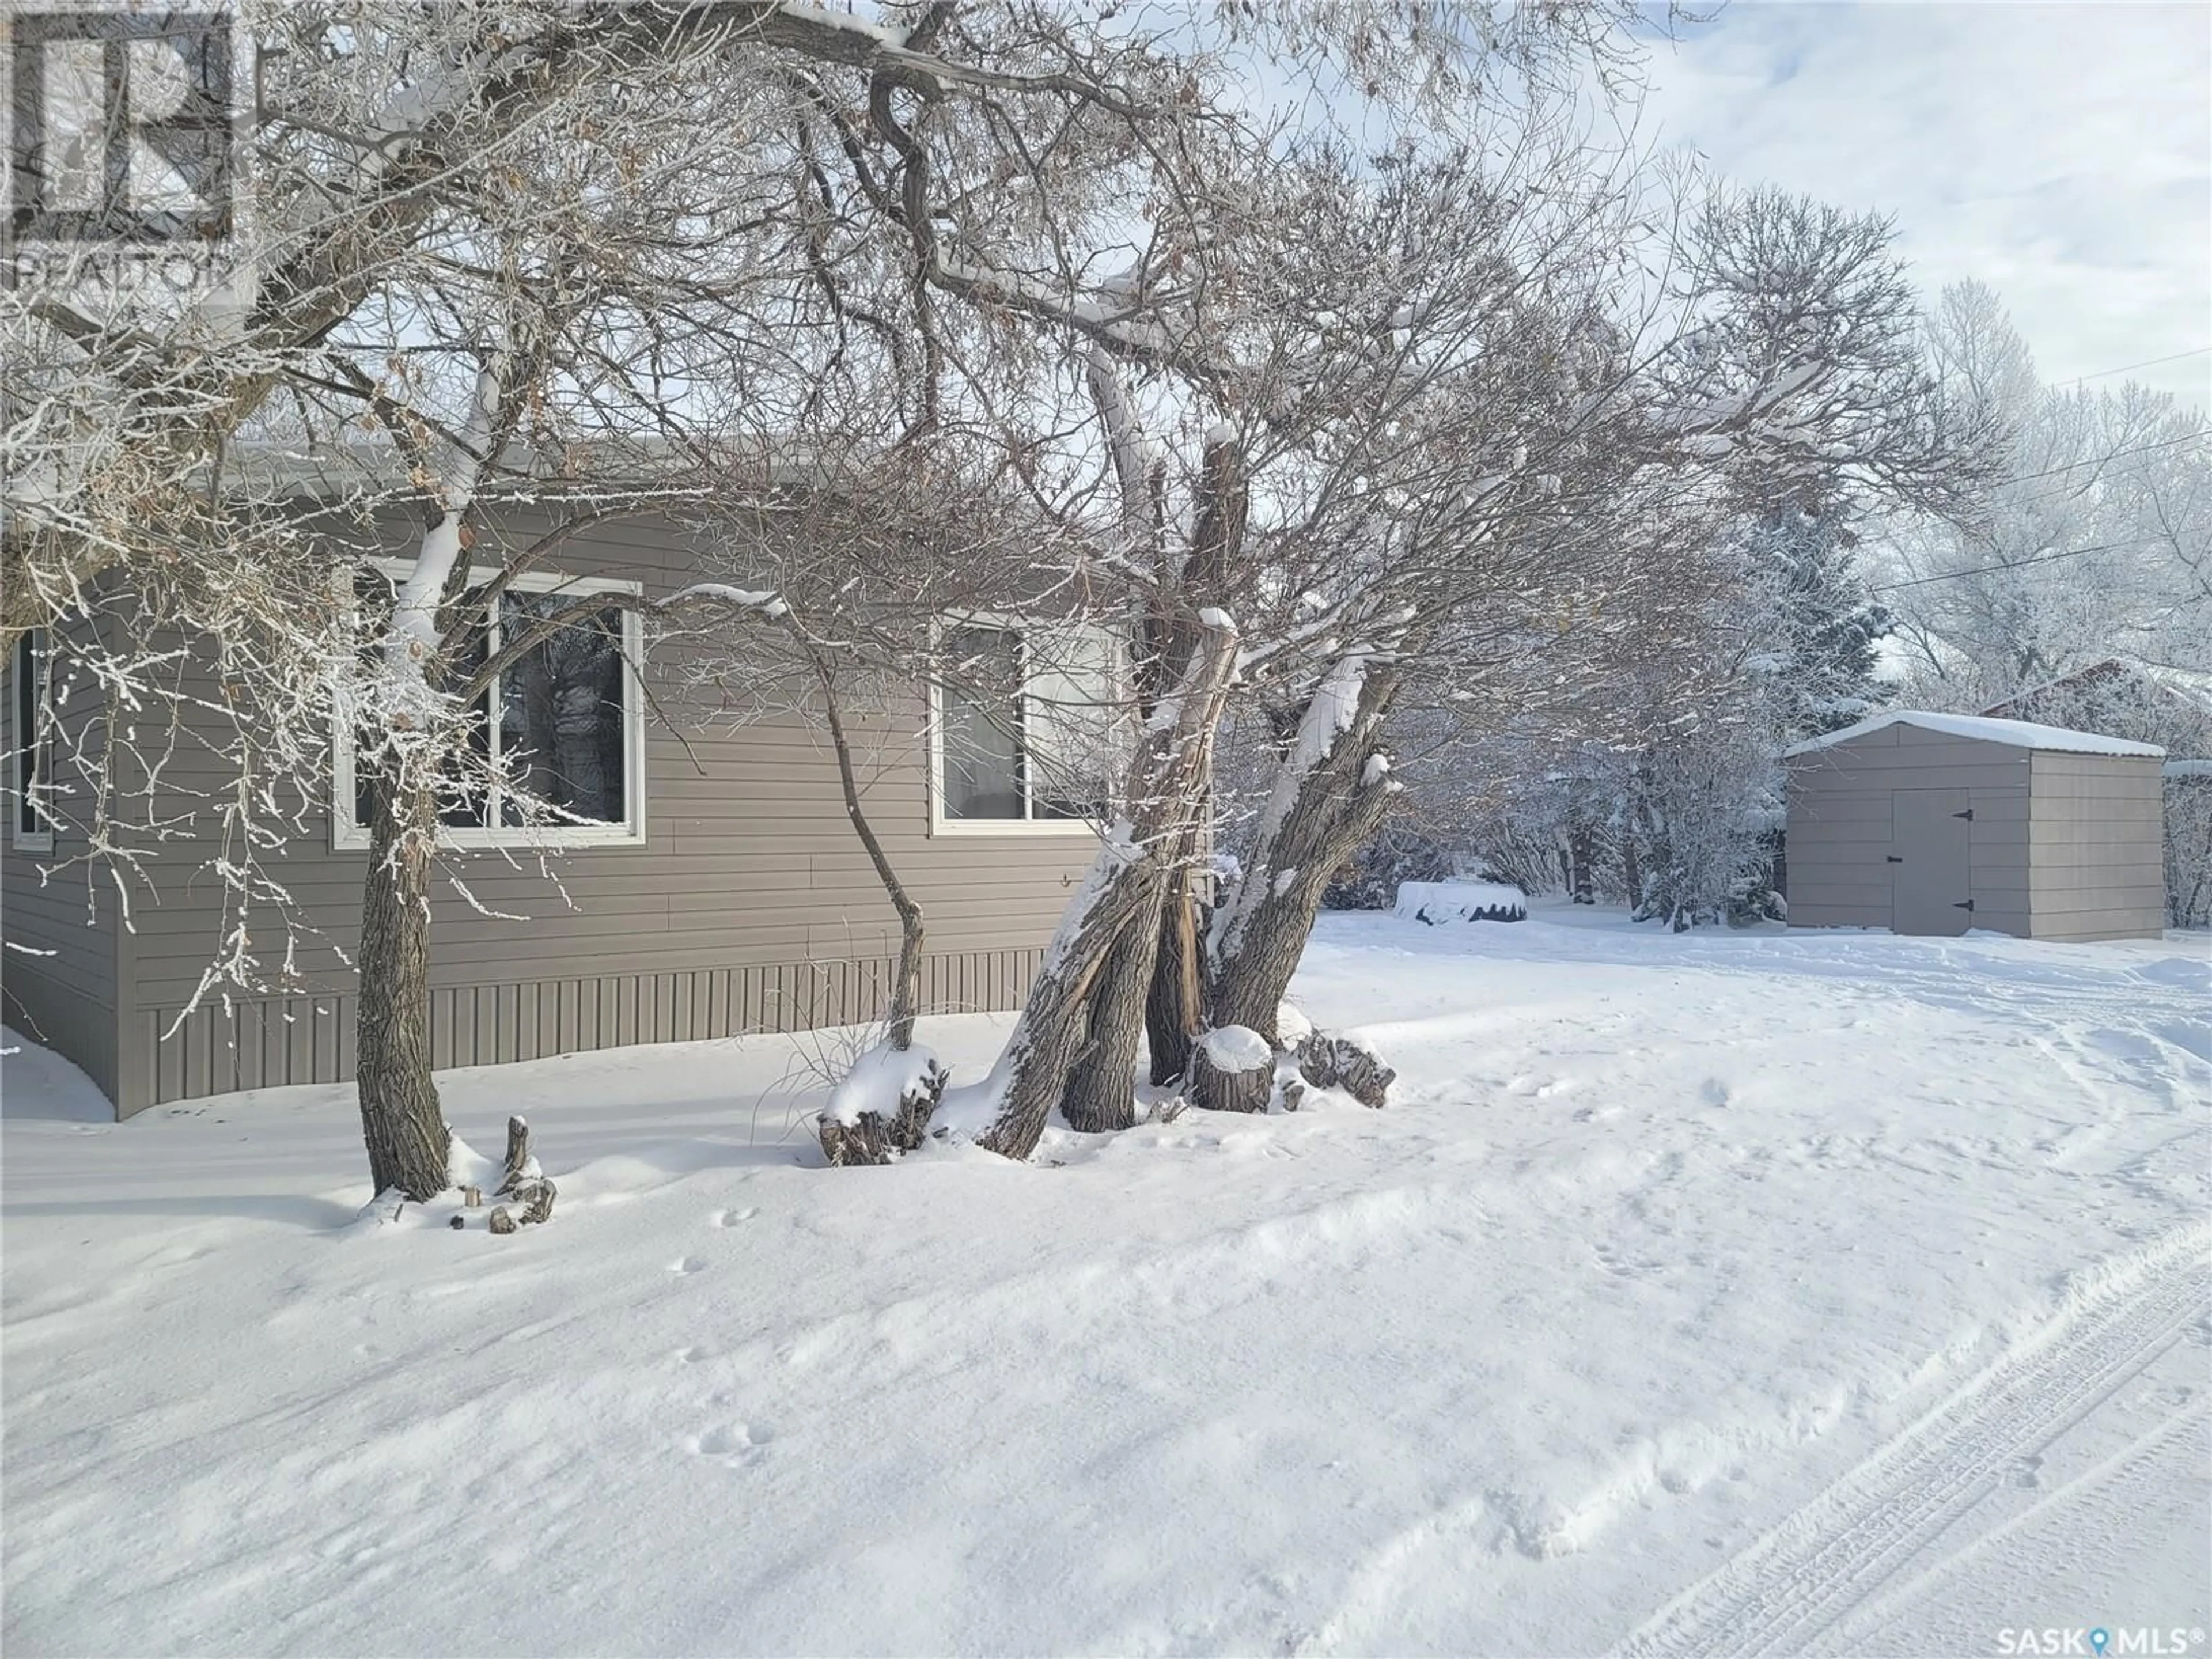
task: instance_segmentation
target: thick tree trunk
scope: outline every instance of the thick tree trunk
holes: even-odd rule
[[[368,860],[363,890],[362,942],[358,957],[357,1093],[373,1183],[379,1193],[396,1188],[425,1202],[449,1185],[450,1136],[431,1072],[428,1032],[429,886],[436,826],[434,798],[426,782],[398,785],[381,769],[373,781]]]
[[[1139,922],[1149,925],[1158,895],[1149,852],[1111,842],[1101,850],[1030,988],[1021,1015],[994,1075],[1000,1088],[997,1116],[978,1144],[1010,1158],[1026,1158],[1034,1152],[1052,1110],[1064,1098],[1071,1068],[1089,1033],[1086,1002],[1123,930]]]
[[[1227,567],[1241,544],[1247,501],[1239,448],[1232,438],[1209,433],[1194,544],[1179,570],[1164,550],[1158,501],[1148,483],[1134,410],[1114,362],[1095,349],[1090,362],[1090,383],[1105,425],[1118,481],[1127,556],[1157,562],[1161,596],[1146,617],[1136,688],[1143,731],[1120,793],[1127,810],[1060,927],[998,1068],[1000,1113],[980,1144],[1017,1158],[1031,1154],[1055,1101],[1062,1103],[1073,1126],[1101,1129],[1127,1127],[1133,1116],[1135,1054],[1154,999],[1164,914],[1210,801],[1215,735],[1236,662],[1237,629],[1220,605]]]
[[[1211,434],[1203,451],[1192,544],[1180,575],[1185,611],[1156,609],[1146,622],[1151,651],[1143,701],[1146,716],[1182,678],[1204,644],[1203,610],[1225,603],[1233,570],[1241,560],[1249,505],[1243,451],[1233,436]],[[1202,830],[1211,814],[1212,751],[1209,744],[1188,833],[1170,851],[1144,1011],[1152,1082],[1163,1086],[1188,1074],[1194,1042],[1204,1028],[1202,957],[1199,936],[1198,878],[1193,861],[1206,842]]]
[[[978,1143],[1009,1157],[1025,1158],[1033,1152],[1052,1109],[1067,1094],[1070,1068],[1091,1036],[1093,1023],[1086,1006],[1125,930],[1134,926],[1156,937],[1171,860],[1194,836],[1212,773],[1212,746],[1236,658],[1237,634],[1227,617],[1217,614],[1204,623],[1204,642],[1171,695],[1156,706],[1121,793],[1133,813],[1115,826],[1066,912],[1025,1001],[1023,1013],[993,1075],[1000,1099],[994,1121]],[[1138,995],[1115,998],[1115,1021],[1101,1030],[1134,1029],[1142,1018],[1149,972],[1134,980]],[[1135,1054],[1130,1043],[1116,1087],[1128,1093]]]
[[[1171,875],[1161,913],[1153,969],[1146,1012],[1151,1081],[1156,1085],[1169,1085],[1188,1073],[1193,1045],[1203,1025],[1203,998],[1197,873],[1186,860]]]
[[[1207,1011],[1212,1026],[1244,1025],[1280,1048],[1276,1014],[1303,953],[1331,874],[1377,832],[1397,792],[1378,742],[1382,720],[1396,691],[1399,671],[1390,665],[1349,657],[1337,665],[1305,712],[1262,819],[1261,836],[1237,892],[1216,925],[1208,961]]]
[[[1139,1045],[1145,1033],[1146,1006],[1161,932],[1156,915],[1159,898],[1140,894],[1133,915],[1107,952],[1086,1004],[1086,1037],[1072,1063],[1061,1108],[1071,1127],[1085,1133],[1102,1133],[1130,1127],[1136,1119],[1133,1082]],[[1164,896],[1165,883],[1158,871],[1142,878]]]
[[[1571,899],[1577,905],[1595,905],[1594,881],[1595,836],[1588,826],[1578,825],[1569,833]]]

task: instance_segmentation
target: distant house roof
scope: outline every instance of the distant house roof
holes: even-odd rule
[[[1899,724],[1948,735],[2046,751],[2162,757],[2166,751],[2159,746],[2063,728],[2005,719],[1909,710],[1891,710],[1842,729],[1792,745],[1783,752],[1788,757],[1822,750]]]
[[[2212,674],[2115,655],[2018,693],[1981,711],[1986,715],[2006,717],[2018,712],[2032,712],[2039,703],[2052,696],[2097,689],[2132,678],[2158,690],[2199,714],[2212,717]]]

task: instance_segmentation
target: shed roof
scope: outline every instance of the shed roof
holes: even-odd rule
[[[1900,723],[1948,735],[2027,749],[2073,753],[2160,757],[2166,752],[2156,745],[2049,726],[1990,717],[1893,709],[1832,732],[1794,744],[1783,752],[1789,757],[1825,749]]]

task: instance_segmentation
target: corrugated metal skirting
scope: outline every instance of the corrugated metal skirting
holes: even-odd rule
[[[430,994],[431,1062],[438,1069],[507,1062],[633,1044],[688,1041],[866,1023],[880,1017],[886,1005],[893,959],[884,957],[436,988]],[[182,1006],[139,1010],[131,1039],[140,1046],[151,1098],[120,1103],[124,1109],[244,1089],[349,1080],[355,1074],[355,999],[349,994],[282,998],[204,1006],[178,1024]],[[925,958],[923,1006],[933,1013],[1005,1010],[1018,1007],[1042,961],[1041,948],[938,953]]]

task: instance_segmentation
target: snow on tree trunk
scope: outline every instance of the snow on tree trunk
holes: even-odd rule
[[[539,1174],[532,1149],[532,1135],[526,1119],[519,1115],[510,1116],[507,1127],[507,1140],[501,1181],[495,1191],[497,1195],[511,1194],[522,1182],[533,1178]]]
[[[1310,702],[1262,815],[1258,841],[1236,892],[1217,919],[1209,945],[1207,1006],[1212,1026],[1244,1025],[1277,1045],[1276,1015],[1310,936],[1324,890],[1334,872],[1377,831],[1399,788],[1377,744],[1382,720],[1399,684],[1399,669],[1364,653],[1350,653],[1336,661]]]
[[[1170,873],[1162,904],[1144,1013],[1152,1083],[1164,1085],[1188,1073],[1193,1043],[1204,1029],[1202,957],[1199,933],[1197,860],[1206,842],[1198,828],[1203,811],[1170,860]],[[1206,434],[1191,547],[1180,573],[1181,586],[1200,617],[1223,602],[1243,557],[1249,507],[1245,455],[1233,432],[1220,427]],[[1191,617],[1157,612],[1149,619],[1153,647],[1152,672],[1164,683],[1179,678],[1202,641],[1201,627]],[[1195,781],[1195,788],[1211,796],[1211,747],[1206,774]]]
[[[362,900],[356,1091],[374,1187],[379,1193],[397,1189],[419,1202],[431,1199],[448,1185],[449,1134],[431,1073],[428,1030],[429,881],[436,827],[434,799],[426,781],[396,782],[381,766],[373,778],[368,857]]]
[[[1214,610],[1205,614],[1203,642],[1172,693],[1154,707],[1121,794],[1133,810],[1113,826],[1056,932],[988,1086],[995,1098],[994,1119],[978,1143],[1010,1158],[1024,1158],[1033,1152],[1052,1110],[1068,1093],[1070,1071],[1093,1029],[1088,1003],[1125,928],[1156,931],[1171,863],[1195,835],[1198,816],[1205,808],[1214,736],[1236,662],[1237,631],[1227,615]],[[1140,996],[1115,1006],[1133,1025],[1143,1017]],[[1116,1086],[1132,1091],[1134,1047]]]
[[[1051,1112],[1066,1093],[1069,1071],[1090,1030],[1085,1004],[1122,929],[1150,916],[1158,896],[1150,853],[1134,840],[1124,821],[1103,846],[1048,949],[991,1082],[998,1103],[994,1121],[978,1143],[1010,1158],[1025,1158],[1033,1152]]]

